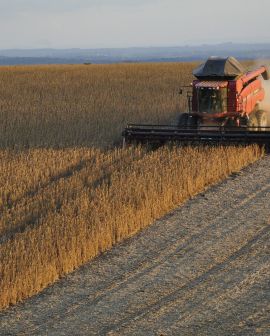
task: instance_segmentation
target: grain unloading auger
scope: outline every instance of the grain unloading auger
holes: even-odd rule
[[[270,72],[266,66],[261,66],[255,70],[246,72],[240,63],[234,57],[224,58],[211,57],[203,64],[192,72],[196,78],[190,86],[191,92],[187,94],[189,111],[181,114],[176,125],[158,125],[128,124],[123,133],[124,143],[144,142],[151,143],[164,143],[168,141],[178,141],[186,143],[194,142],[219,143],[254,143],[263,144],[270,148],[270,112],[262,108],[265,98],[265,91],[263,87],[262,78],[265,80],[270,80]]]

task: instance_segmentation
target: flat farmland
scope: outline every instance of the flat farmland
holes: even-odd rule
[[[192,80],[192,70],[195,65],[194,63],[177,63],[173,64],[145,64],[91,65],[16,67],[1,67],[0,76],[0,147],[19,147],[42,147],[95,146],[99,148],[109,146],[119,139],[122,129],[129,122],[148,122],[157,123],[172,122],[179,112],[186,109],[186,101],[185,96],[179,96],[178,92],[181,85],[188,85]]]
[[[157,221],[136,236],[127,240],[50,287],[41,294],[0,314],[0,322],[3,334],[8,335],[139,335],[227,336],[231,335],[244,336],[268,336],[270,327],[269,284],[270,213],[269,202],[270,193],[269,156],[195,197]]]
[[[117,244],[139,232],[159,218],[187,201],[210,186],[221,181],[264,156],[264,151],[257,146],[237,147],[183,147],[168,145],[155,150],[144,147],[121,148],[121,130],[129,122],[173,123],[179,113],[186,109],[185,97],[178,96],[179,87],[191,83],[193,63],[177,63],[173,64],[140,64],[16,67],[0,68],[0,207],[1,211],[0,224],[0,307],[4,309],[38,293],[77,268],[110,249]],[[26,306],[20,304],[17,309],[5,310],[1,316],[2,331],[8,333],[9,319]],[[242,241],[234,239],[231,252],[240,249],[246,239],[244,235]],[[19,320],[13,332],[28,333]],[[214,265],[215,257],[207,252],[203,258],[212,258],[209,267]],[[95,288],[89,283],[94,293],[103,284],[100,279]],[[124,251],[119,265],[126,262],[127,252]],[[185,233],[186,229],[180,218],[179,230]],[[193,266],[198,270],[207,266],[199,263]],[[60,304],[66,305],[61,294],[57,299]],[[118,328],[103,329],[103,335]],[[149,248],[154,240],[155,236],[149,238]],[[249,239],[258,231],[250,231]],[[206,237],[209,241],[209,252],[211,247],[211,237]],[[75,295],[81,291],[76,286]],[[206,224],[209,217],[202,217]],[[168,294],[162,286],[163,295]],[[112,264],[112,273],[117,265]],[[35,328],[28,331],[35,334]],[[115,285],[113,280],[109,287]],[[194,215],[191,209],[190,218]],[[247,194],[238,196],[245,198]],[[220,204],[219,211],[223,211]]]

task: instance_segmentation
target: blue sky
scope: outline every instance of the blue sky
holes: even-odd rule
[[[270,42],[270,0],[229,0],[225,2],[217,0],[0,0],[0,49],[13,48],[73,48],[123,47],[140,46],[173,46],[189,44],[219,43],[228,42]]]

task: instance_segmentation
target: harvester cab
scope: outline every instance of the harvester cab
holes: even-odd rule
[[[253,71],[246,72],[242,65],[234,58],[230,57],[226,59],[212,58],[198,68],[194,70],[193,75],[197,78],[193,81],[192,88],[192,103],[189,112],[189,117],[194,119],[193,124],[199,127],[212,125],[228,127],[247,127],[251,130],[258,130],[267,127],[267,111],[262,110],[260,107],[265,98],[265,93],[263,88],[262,81],[259,77],[261,74],[265,80],[269,79],[269,73],[266,67],[262,66]],[[183,115],[180,120],[180,126],[186,126]]]
[[[268,145],[270,144],[269,112],[262,108],[265,97],[265,92],[263,87],[262,76],[264,80],[270,80],[270,73],[266,66],[262,66],[252,71],[246,71],[240,63],[233,57],[223,58],[212,57],[193,71],[194,79],[188,94],[188,111],[180,114],[177,125],[172,126],[166,125],[128,125],[123,133],[124,141],[129,142],[137,141],[142,142],[162,142],[175,140],[187,142],[194,141],[248,143],[260,143]]]

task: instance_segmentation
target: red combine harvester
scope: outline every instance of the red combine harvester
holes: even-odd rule
[[[270,73],[266,66],[262,66],[255,70],[246,72],[242,65],[234,57],[224,58],[211,57],[203,64],[194,70],[193,74],[196,78],[193,82],[187,95],[189,111],[181,114],[178,121],[177,125],[144,125],[128,124],[123,133],[124,143],[140,142],[163,143],[167,141],[197,142],[248,143],[256,143],[270,145],[269,111],[262,109],[263,103],[265,99],[265,91],[263,87],[262,78],[265,80],[270,80]],[[179,91],[182,95],[183,90]]]

